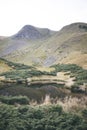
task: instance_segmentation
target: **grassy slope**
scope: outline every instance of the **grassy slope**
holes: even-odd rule
[[[87,26],[87,24],[81,23],[76,23],[67,26],[63,28],[58,32],[54,35],[45,39],[41,40],[32,41],[22,40],[13,40],[9,38],[10,39],[5,39],[1,42],[0,43],[1,53],[7,54],[3,57],[5,58],[15,62],[18,62],[30,65],[34,65],[49,66],[56,63],[74,63],[86,68],[87,68],[87,60],[86,62],[87,56],[87,29],[84,28],[84,26]],[[81,26],[83,27],[80,27]]]
[[[0,73],[7,72],[12,70],[12,67],[7,64],[6,63],[6,62],[0,59]]]

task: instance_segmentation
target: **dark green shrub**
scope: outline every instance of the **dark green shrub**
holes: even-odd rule
[[[47,125],[45,126],[45,130],[56,130],[56,127],[55,126]]]
[[[62,107],[58,105],[54,105],[54,106],[49,107],[49,112],[58,112],[60,115],[62,112]]]
[[[71,88],[71,92],[76,93],[85,93],[85,91],[84,91],[81,89],[80,89],[78,85],[73,85]]]
[[[10,96],[1,96],[0,99],[1,102],[4,103],[11,105],[16,104],[14,103],[25,104],[29,104],[29,98],[25,96],[12,96],[14,97]]]
[[[82,112],[82,116],[86,118],[87,118],[87,109],[84,109]]]
[[[39,124],[32,129],[33,130],[44,130],[43,125]]]
[[[6,105],[0,104],[0,130],[87,130],[87,123],[85,119],[80,116],[76,115],[77,114],[64,113],[64,112],[59,115],[57,111],[57,110],[54,109],[53,111],[49,112],[51,107],[53,107],[54,106],[47,107],[49,106],[33,107],[29,106],[25,107],[26,106],[21,106],[17,108],[16,108],[13,106]],[[42,118],[37,118],[40,117]]]

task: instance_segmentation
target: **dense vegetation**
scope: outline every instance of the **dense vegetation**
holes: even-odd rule
[[[50,73],[46,72],[42,72],[38,70],[34,67],[22,64],[18,63],[14,63],[6,60],[5,59],[1,59],[0,57],[0,60],[5,61],[3,62],[12,68],[12,70],[8,72],[8,71],[1,74],[0,75],[1,76],[6,76],[4,77],[9,78],[13,80],[21,80],[34,76],[47,75],[47,74],[50,75]]]
[[[16,80],[17,82],[16,83],[10,82],[6,82],[4,81],[0,83],[0,130],[87,130],[87,100],[86,95],[87,93],[83,93],[85,92],[81,90],[79,90],[79,86],[85,84],[83,83],[87,83],[87,71],[80,67],[74,64],[67,64],[69,65],[64,64],[60,65],[60,64],[52,66],[56,70],[49,72],[43,72],[39,71],[33,67],[15,63],[9,62],[5,60],[5,63],[9,65],[12,69],[11,71],[0,74],[1,76],[5,76],[6,79]],[[48,84],[36,84],[28,86],[26,83],[27,82],[23,83],[21,81],[25,80],[30,77],[39,76],[39,77],[44,75],[49,76],[47,75],[56,76],[58,72],[67,72],[66,75],[70,75],[71,78],[75,76],[75,83],[72,87],[67,89],[67,87],[63,85],[65,84],[57,84],[55,83],[53,84],[49,82]],[[42,105],[44,104],[45,96],[49,94],[51,98],[49,99],[50,101],[49,105]],[[32,105],[32,101],[36,102],[35,106]],[[69,109],[63,110],[68,107],[70,107]],[[60,103],[59,105],[57,102],[58,100]]]
[[[0,96],[0,102],[10,105],[15,105],[13,104],[18,103],[24,105],[29,104],[29,98],[25,96]]]
[[[68,74],[72,75],[71,76],[71,77],[75,77],[76,79],[75,78],[76,84],[81,85],[79,84],[87,83],[87,70],[86,70],[79,66],[75,64],[60,64],[56,65],[50,66],[55,68],[56,69],[52,72],[50,73],[53,73],[55,76],[56,72],[62,72],[60,71],[66,72],[70,72]]]
[[[67,113],[63,112],[62,107],[61,107],[57,105],[43,106],[44,107],[39,106],[35,107],[27,106],[21,106],[17,107],[1,104],[0,107],[0,130],[87,130],[87,114],[86,112],[87,110],[83,110],[85,111],[81,112],[81,115]],[[84,118],[84,113],[86,113],[85,118],[84,120],[83,116]]]
[[[30,77],[36,76],[47,75],[51,75],[56,76],[56,73],[59,72],[63,71],[64,72],[68,72],[68,75],[69,73],[71,77],[75,77],[75,84],[80,85],[85,84],[83,83],[87,83],[87,70],[86,70],[79,66],[75,64],[59,64],[51,66],[51,67],[55,68],[55,70],[50,72],[43,71],[45,72],[40,71],[35,68],[31,66],[28,66],[23,64],[15,63],[8,61],[7,61],[3,59],[2,60],[7,64],[13,68],[14,69],[9,72],[5,72],[1,74],[0,74],[1,76],[5,76],[7,78],[11,78],[9,79],[15,80],[15,79],[19,81]]]
[[[32,67],[27,68],[29,67],[28,66],[14,63],[10,62],[5,60],[5,62],[12,66],[14,65],[15,67],[16,68],[8,72],[2,73],[1,76],[5,76],[6,78],[10,78],[12,80],[16,80],[16,83],[6,83],[5,81],[4,85],[0,85],[0,94],[6,95],[6,94],[15,96],[19,95],[23,95],[27,96],[31,99],[33,98],[38,100],[42,98],[40,97],[45,97],[46,94],[50,94],[53,97],[64,97],[68,95],[68,93],[64,89],[64,85],[58,84],[51,84],[49,81],[49,84],[39,84],[31,85],[27,86],[26,81],[27,78],[35,76],[39,76],[39,77],[43,75],[47,75],[56,76],[57,72],[68,72],[65,74],[70,75],[71,79],[73,77],[75,77],[74,82],[75,80],[75,84],[70,88],[71,93],[77,93],[87,94],[87,92],[80,89],[79,90],[79,86],[85,84],[83,83],[87,83],[87,70],[83,69],[83,68],[78,66],[74,64],[60,64],[52,66],[56,70],[49,72],[43,72],[39,71],[36,69]],[[25,81],[25,84],[22,84],[23,81]],[[60,87],[61,89],[61,90],[59,89]],[[32,69],[29,69],[30,68]]]

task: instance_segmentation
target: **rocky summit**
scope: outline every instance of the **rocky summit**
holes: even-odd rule
[[[44,29],[35,27],[30,25],[25,25],[18,33],[12,36],[13,39],[27,39],[34,40],[44,38],[50,36],[54,33],[55,33],[55,32],[48,29]]]

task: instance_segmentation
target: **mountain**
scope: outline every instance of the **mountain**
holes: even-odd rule
[[[50,36],[55,32],[48,29],[45,28],[41,29],[43,28],[39,28],[29,25],[25,25],[18,33],[12,36],[13,39],[24,39],[33,40],[45,38]]]
[[[50,66],[54,64],[63,63],[65,64],[70,63],[74,63],[79,65],[85,68],[87,68],[87,28],[87,24],[79,22],[80,23],[73,23],[64,27],[59,31],[52,31],[48,29],[43,29],[35,27],[28,25],[24,26],[18,33],[10,37],[0,40],[0,57],[1,57],[14,62],[23,63],[28,65],[45,66]]]

